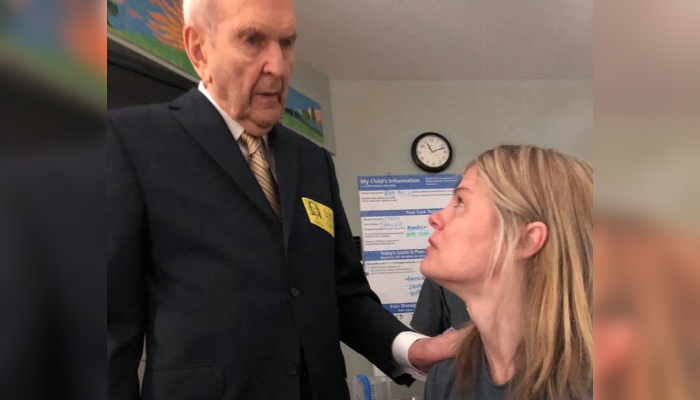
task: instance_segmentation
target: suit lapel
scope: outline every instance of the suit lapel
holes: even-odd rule
[[[294,134],[279,124],[277,124],[268,136],[270,145],[275,159],[275,165],[282,209],[283,233],[285,255],[287,251],[296,202],[298,176],[298,157]]]
[[[226,173],[240,186],[243,191],[261,212],[274,221],[278,220],[251,171],[249,166],[221,115],[218,111],[204,95],[195,88],[171,103],[170,108],[172,114],[185,129]]]

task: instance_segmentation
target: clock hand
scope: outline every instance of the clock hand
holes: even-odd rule
[[[440,148],[435,150],[431,150],[432,154],[433,153],[440,150],[445,149],[444,145],[443,147]]]
[[[431,152],[432,154],[433,151],[429,144],[429,143],[426,142],[426,144],[429,148],[429,149]]]

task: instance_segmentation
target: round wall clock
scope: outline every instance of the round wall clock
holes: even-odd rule
[[[448,140],[443,136],[434,132],[427,132],[418,136],[413,142],[411,150],[412,159],[418,167],[428,172],[440,172],[446,169],[451,163],[453,156],[452,148]]]

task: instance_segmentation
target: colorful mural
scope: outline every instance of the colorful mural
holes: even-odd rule
[[[320,143],[324,142],[321,107],[319,103],[290,87],[286,108],[281,121],[287,127]]]
[[[196,76],[196,72],[189,61],[182,42],[182,8],[180,0],[107,0],[108,8],[108,31],[122,38],[161,59],[170,63],[189,74]]]

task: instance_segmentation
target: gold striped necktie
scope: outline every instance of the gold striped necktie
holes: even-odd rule
[[[281,215],[280,208],[280,204],[276,182],[273,176],[269,165],[263,154],[263,142],[262,138],[254,136],[246,132],[242,132],[241,138],[246,146],[249,154],[248,161],[250,167],[264,194],[271,206],[274,212],[278,217]]]

